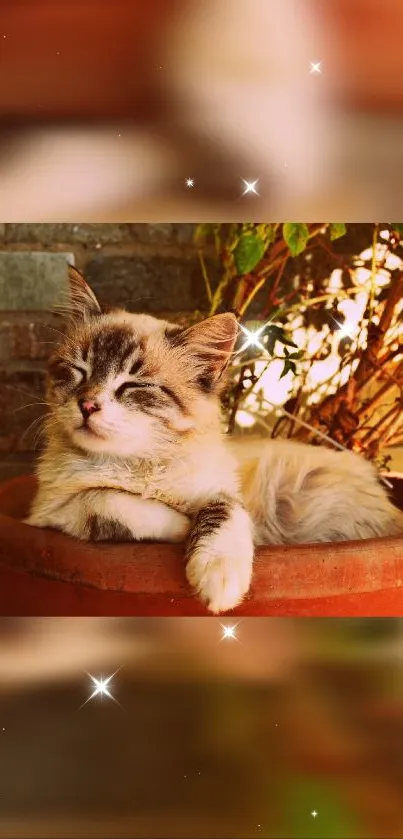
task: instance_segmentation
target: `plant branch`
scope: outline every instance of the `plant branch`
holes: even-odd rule
[[[202,274],[204,281],[207,295],[209,304],[211,305],[213,297],[212,292],[211,285],[208,277],[205,263],[204,259],[203,254],[200,248],[198,250],[198,255],[200,263]]]

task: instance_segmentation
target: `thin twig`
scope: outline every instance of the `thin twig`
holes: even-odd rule
[[[198,248],[198,253],[202,274],[204,281],[209,304],[211,304],[213,296],[211,287],[210,282],[208,277],[205,263],[202,251]]]

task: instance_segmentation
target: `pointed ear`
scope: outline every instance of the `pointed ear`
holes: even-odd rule
[[[231,313],[224,313],[208,318],[171,338],[173,344],[182,347],[188,358],[195,378],[200,387],[206,392],[211,392],[215,389],[228,365],[239,331],[239,327],[235,315]]]
[[[81,274],[75,267],[69,265],[68,270],[68,276],[70,291],[70,298],[65,312],[73,321],[82,320],[87,320],[92,316],[101,313],[101,308],[94,293],[90,288]]]

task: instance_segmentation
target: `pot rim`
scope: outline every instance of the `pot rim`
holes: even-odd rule
[[[28,526],[10,515],[0,512],[0,564],[14,571],[22,571],[35,576],[86,587],[128,593],[141,597],[190,598],[192,594],[185,579],[183,550],[181,546],[163,543],[131,543],[123,545],[81,542],[60,532]],[[350,542],[326,543],[292,546],[264,546],[256,549],[253,580],[251,590],[246,600],[260,600],[266,602],[280,599],[303,600],[389,589],[403,588],[403,537],[389,537]],[[34,477],[13,479],[0,486],[0,506],[12,484],[14,491],[20,487],[26,491],[28,481],[34,486]]]

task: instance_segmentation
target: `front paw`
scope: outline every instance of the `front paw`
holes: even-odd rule
[[[228,544],[223,546],[221,538],[217,537],[206,544],[195,549],[190,556],[186,569],[187,580],[197,592],[210,611],[215,614],[233,609],[240,603],[249,590],[252,574],[253,552],[253,545],[244,540],[245,544],[234,546],[233,551]]]

